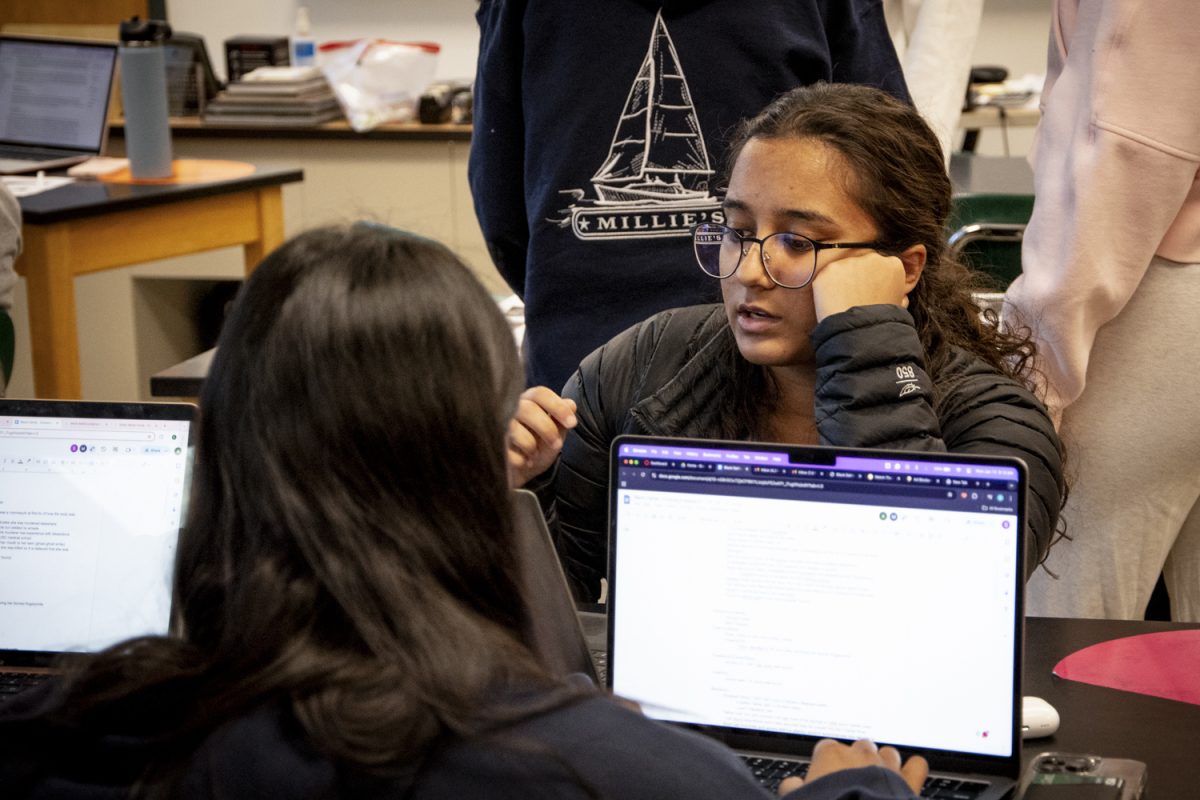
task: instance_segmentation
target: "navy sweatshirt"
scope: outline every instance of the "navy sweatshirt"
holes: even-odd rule
[[[720,176],[729,135],[741,119],[754,115],[781,91],[820,80],[869,84],[909,99],[878,0],[594,0],[582,4],[535,0],[482,0],[477,14],[481,35],[469,176],[476,210],[488,248],[501,274],[526,303],[526,354],[529,382],[559,389],[586,354],[619,332],[663,309],[715,301],[720,284],[700,271],[692,255],[689,227],[704,221],[722,221]]]

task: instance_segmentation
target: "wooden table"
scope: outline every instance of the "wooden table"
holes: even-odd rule
[[[81,387],[74,279],[80,275],[229,246],[243,246],[247,273],[284,238],[281,185],[304,179],[301,169],[258,169],[245,177],[195,184],[117,184],[83,181],[22,199],[24,252],[15,265],[18,273],[26,278],[34,383],[38,398],[80,399]]]

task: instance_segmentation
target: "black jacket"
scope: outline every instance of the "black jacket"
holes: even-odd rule
[[[280,800],[333,800],[501,798],[511,800],[601,797],[635,800],[674,797],[761,800],[772,798],[728,748],[697,734],[664,726],[598,695],[533,716],[493,735],[446,745],[420,765],[416,775],[374,775],[340,764],[314,748],[284,704],[270,704],[225,723],[206,738],[183,766],[182,780],[171,795],[182,800],[231,800],[257,798]],[[127,797],[153,757],[152,740],[146,734],[164,723],[150,706],[140,715],[125,715],[96,737],[52,724],[20,697],[13,717],[0,716],[0,797],[69,800],[119,800]],[[884,800],[914,797],[897,775],[876,767],[844,771],[822,778],[788,795],[789,800]]]
[[[1027,501],[1026,576],[1030,575],[1048,548],[1057,523],[1063,486],[1059,441],[1044,407],[1025,387],[1000,374],[973,355],[959,349],[937,377],[936,388],[922,366],[925,354],[908,311],[892,306],[857,307],[823,320],[813,331],[817,379],[815,416],[821,443],[829,445],[1017,456],[1028,465],[1030,492]],[[586,599],[595,597],[607,560],[607,462],[611,440],[622,433],[719,439],[719,397],[724,385],[717,358],[732,347],[732,337],[721,306],[696,306],[664,312],[630,328],[587,357],[563,391],[577,403],[578,425],[568,436],[555,470],[539,478],[535,486],[550,516],[560,552],[576,592]],[[896,368],[913,366],[918,390],[898,388]]]
[[[908,94],[879,0],[659,0],[563,2],[559,0],[481,0],[477,15],[481,33],[469,170],[470,185],[483,236],[499,272],[526,304],[526,361],[531,383],[560,388],[585,355],[630,325],[666,308],[715,301],[719,287],[695,265],[688,228],[700,222],[721,221],[719,177],[730,134],[740,120],[756,114],[781,91],[822,80],[873,85],[907,101]]]

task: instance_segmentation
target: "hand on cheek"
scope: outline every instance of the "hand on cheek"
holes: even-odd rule
[[[870,252],[865,254],[836,259],[819,267],[812,283],[815,313],[818,323],[829,316],[857,306],[889,304],[907,308],[907,292],[910,287],[906,280],[906,271],[900,258]]]

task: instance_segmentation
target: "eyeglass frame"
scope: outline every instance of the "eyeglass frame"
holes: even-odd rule
[[[758,243],[760,251],[760,258],[764,272],[777,287],[789,289],[800,289],[809,285],[816,277],[818,255],[822,250],[835,249],[869,249],[879,251],[886,250],[886,242],[851,242],[831,243],[818,241],[804,235],[786,231],[781,231],[759,238],[743,235],[730,226],[719,223],[708,222],[695,225],[690,228],[694,256],[704,275],[720,280],[725,280],[734,276],[749,253],[748,244]],[[799,238],[807,241],[813,246],[813,267],[808,278],[802,284],[792,285],[781,283],[771,272],[765,253],[764,246],[766,242],[774,237],[784,235]],[[700,264],[700,258],[696,250],[696,238],[699,230],[706,227],[720,227],[738,239],[740,245],[738,261],[728,275],[713,275]]]

